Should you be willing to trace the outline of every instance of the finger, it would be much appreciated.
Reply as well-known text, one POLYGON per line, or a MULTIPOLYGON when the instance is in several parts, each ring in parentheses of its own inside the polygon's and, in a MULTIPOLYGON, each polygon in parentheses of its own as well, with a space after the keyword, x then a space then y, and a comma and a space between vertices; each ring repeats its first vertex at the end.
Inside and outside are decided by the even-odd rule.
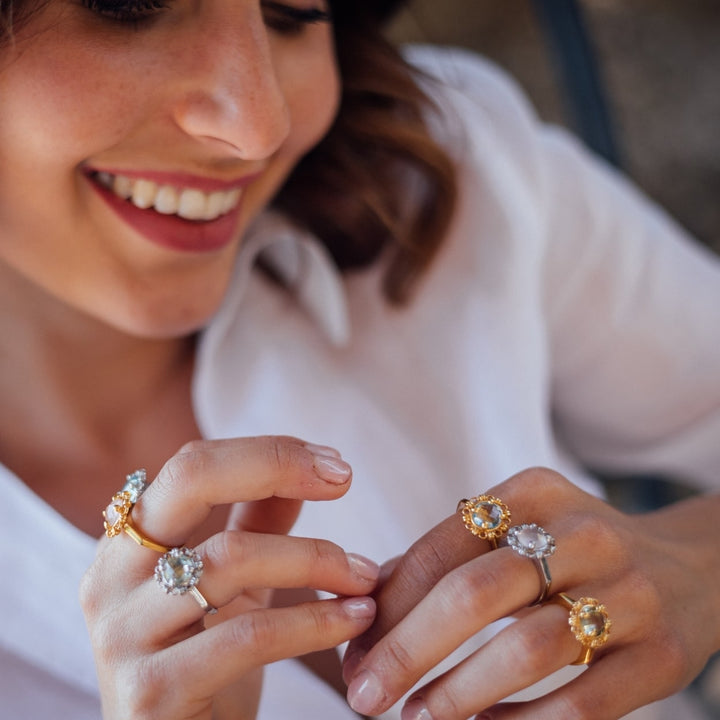
POLYGON ((440 579, 456 568, 487 550, 478 540, 465 530, 458 514, 447 518, 413 544, 405 555, 392 561, 390 575, 375 595, 378 605, 382 611, 369 631, 351 642, 346 653, 345 664, 349 668, 349 657, 362 655, 395 626, 424 598, 440 579))
POLYGON ((429 593, 409 612, 407 616, 376 643, 360 662, 348 688, 348 699, 353 709, 362 714, 374 715, 383 712, 411 688, 421 677, 482 628, 525 604, 535 591, 537 580, 527 569, 525 561, 506 547, 470 561, 443 577, 429 593))
MULTIPOLYGON (((604 504, 579 490, 557 473, 543 468, 530 468, 486 492, 505 500, 511 511, 511 524, 534 522, 543 526, 555 536, 558 549, 551 561, 554 590, 565 589, 580 582, 591 565, 596 577, 610 553, 608 547, 613 542, 599 524, 591 522, 592 516, 576 512, 579 500, 605 510, 604 504), (582 546, 583 565, 573 561, 575 555, 573 548, 582 546)), ((470 559, 490 551, 490 543, 475 536, 466 529, 459 514, 455 513, 427 533, 411 547, 399 562, 390 578, 376 595, 379 610, 377 619, 369 631, 350 643, 344 662, 344 674, 348 681, 361 656, 403 618, 435 585, 441 577, 470 559)), ((539 595, 538 591, 526 600, 528 604, 539 595)), ((535 572, 526 568, 523 573, 535 572)), ((529 569, 532 561, 526 560, 529 569)))
POLYGON ((671 661, 666 668, 664 661, 658 661, 665 656, 661 647, 651 650, 648 646, 634 645, 617 648, 602 656, 578 677, 567 684, 535 700, 522 703, 504 703, 487 708, 479 717, 483 720, 576 720, 580 718, 601 718, 605 720, 616 720, 623 717, 635 709, 665 697, 670 687, 680 690, 684 683, 685 673, 671 661), (643 676, 642 682, 638 682, 638 670, 642 667, 653 667, 654 672, 643 676), (674 670, 675 676, 669 677, 674 670))
POLYGON ((559 606, 552 604, 533 610, 529 615, 505 628, 480 649, 450 670, 413 694, 406 704, 402 714, 403 720, 421 720, 428 717, 450 720, 463 720, 513 694, 532 685, 574 661, 578 654, 579 644, 567 630, 567 613, 559 606))
POLYGON ((189 444, 166 463, 157 477, 150 485, 133 509, 133 523, 156 541, 168 546, 180 545, 207 516, 215 505, 258 500, 274 496, 293 499, 328 500, 340 497, 348 488, 351 475, 350 466, 339 458, 315 452, 316 447, 294 438, 269 436, 265 437, 195 442, 189 444))
MULTIPOLYGON (((341 595, 362 596, 374 590, 380 568, 373 562, 359 555, 346 552, 330 541, 234 531, 227 531, 216 535, 196 548, 203 561, 203 569, 198 588, 211 606, 221 608, 229 604, 243 592, 259 588, 311 588, 341 595)), ((158 642, 201 618, 204 612, 191 595, 183 597, 165 595, 154 580, 148 579, 136 592, 130 605, 126 601, 125 612, 130 618, 137 612, 143 612, 144 626, 152 629, 143 631, 148 642, 158 642)))
MULTIPOLYGON (((214 696, 253 669, 279 660, 333 647, 347 640, 365 629, 373 620, 375 608, 373 600, 367 597, 318 601, 287 608, 264 609, 246 613, 191 637, 153 656, 144 672, 152 677, 152 689, 143 684, 142 689, 154 693, 153 701, 168 718, 188 715, 187 701, 192 698, 205 698, 214 696), (163 688, 167 696, 157 699, 158 688, 163 688)), ((133 702, 143 703, 142 697, 137 698, 137 693, 129 693, 133 702)))
POLYGON ((287 534, 292 528, 301 510, 303 501, 276 497, 261 500, 234 504, 227 524, 227 530, 243 530, 251 532, 281 534, 287 534))

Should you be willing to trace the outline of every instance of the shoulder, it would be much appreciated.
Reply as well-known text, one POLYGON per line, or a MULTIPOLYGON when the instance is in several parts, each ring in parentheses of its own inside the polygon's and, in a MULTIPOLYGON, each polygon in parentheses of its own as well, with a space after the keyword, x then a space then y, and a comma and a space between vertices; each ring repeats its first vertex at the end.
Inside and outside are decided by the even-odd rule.
POLYGON ((540 125, 534 109, 518 83, 501 68, 477 53, 454 47, 423 45, 410 45, 403 48, 403 56, 418 72, 418 80, 437 110, 428 119, 431 129, 441 142, 448 142, 450 152, 464 157, 469 143, 476 144, 486 137, 510 146, 519 142, 524 146, 528 144, 540 125))

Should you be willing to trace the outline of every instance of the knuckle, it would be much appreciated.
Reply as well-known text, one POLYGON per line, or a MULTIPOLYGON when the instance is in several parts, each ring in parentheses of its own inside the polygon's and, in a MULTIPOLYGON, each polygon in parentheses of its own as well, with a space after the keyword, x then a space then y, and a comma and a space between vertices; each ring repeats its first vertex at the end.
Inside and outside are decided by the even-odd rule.
POLYGON ((305 547, 307 555, 307 560, 311 567, 318 567, 323 568, 339 563, 346 565, 345 553, 339 546, 329 541, 320 539, 310 539, 305 547))
POLYGON ((268 463, 282 476, 288 474, 298 463, 300 453, 302 449, 298 444, 289 442, 287 438, 274 436, 265 438, 265 453, 268 463))
POLYGON ((403 559, 402 564, 407 575, 412 578, 414 582, 431 586, 440 580, 447 572, 447 560, 445 556, 431 540, 427 539, 414 545, 403 559))
POLYGON ((549 468, 541 466, 534 466, 525 469, 508 479, 501 486, 503 495, 510 501, 514 498, 524 498, 527 494, 528 486, 532 487, 533 494, 548 499, 567 493, 568 489, 573 487, 569 481, 561 474, 549 468))
POLYGON ((679 632, 673 631, 667 631, 657 638, 656 645, 663 659, 662 668, 658 668, 658 674, 664 685, 678 690, 685 685, 689 678, 688 676, 697 661, 691 652, 685 640, 679 632))
POLYGON ((491 598, 497 597, 503 583, 498 571, 491 567, 480 569, 472 564, 467 564, 446 575, 438 584, 440 594, 451 607, 453 612, 470 617, 476 617, 491 606, 491 598))
POLYGON ((586 542, 588 548, 592 548, 593 554, 606 558, 612 558, 613 567, 617 570, 627 568, 631 560, 631 553, 623 535, 619 528, 607 518, 597 514, 588 512, 583 514, 578 514, 573 517, 571 532, 573 536, 586 542))
POLYGON ((556 704, 553 709, 556 720, 598 720, 598 707, 593 705, 589 696, 584 696, 578 693, 570 694, 562 694, 558 696, 556 704))
POLYGON ((566 638, 555 626, 544 624, 518 629, 517 625, 510 626, 506 632, 507 636, 505 642, 506 653, 505 657, 519 677, 540 677, 545 674, 549 658, 557 657, 562 655, 566 638))
POLYGON ((427 704, 434 719, 439 720, 446 718, 463 718, 469 716, 468 709, 459 699, 456 688, 449 687, 445 682, 440 682, 433 687, 427 699, 427 704))
POLYGON ((81 608, 86 617, 90 618, 97 614, 101 605, 102 595, 98 587, 96 566, 92 565, 82 576, 78 590, 78 595, 81 608))
POLYGON ((165 497, 184 493, 184 489, 192 483, 193 478, 197 477, 202 465, 203 452, 199 447, 192 450, 176 454, 166 461, 153 483, 153 491, 162 493, 165 497))
POLYGON ((400 640, 391 635, 386 638, 381 661, 382 667, 389 670, 387 677, 394 677, 400 680, 414 675, 414 663, 412 655, 400 640))
POLYGON ((122 689, 122 705, 127 711, 127 717, 133 720, 155 720, 158 716, 158 708, 167 708, 169 703, 164 701, 163 696, 167 694, 165 673, 161 671, 157 662, 153 662, 150 658, 146 658, 124 672, 120 678, 118 684, 122 689))
POLYGON ((249 656, 257 659, 263 650, 271 648, 274 644, 278 634, 278 630, 271 613, 260 611, 253 611, 239 616, 230 624, 228 640, 236 647, 242 648, 249 656))
POLYGON ((253 552, 248 546, 252 544, 251 536, 247 533, 231 530, 226 530, 212 536, 205 541, 203 548, 203 554, 207 562, 218 567, 230 567, 242 564, 253 552))

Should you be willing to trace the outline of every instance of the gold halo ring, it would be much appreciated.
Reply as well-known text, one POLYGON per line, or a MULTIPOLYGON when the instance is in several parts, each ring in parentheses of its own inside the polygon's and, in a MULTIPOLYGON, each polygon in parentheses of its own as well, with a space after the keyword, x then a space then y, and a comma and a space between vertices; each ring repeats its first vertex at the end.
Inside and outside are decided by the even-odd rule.
POLYGON ((612 623, 608 616, 605 606, 593 598, 583 597, 576 601, 563 593, 557 593, 547 602, 554 602, 561 605, 569 610, 568 624, 575 637, 582 646, 581 652, 577 659, 570 664, 574 665, 589 664, 596 649, 604 645, 607 641, 612 623))
POLYGON ((465 527, 474 535, 489 542, 493 549, 498 548, 498 541, 507 531, 510 526, 511 513, 506 504, 496 497, 489 495, 480 495, 469 499, 462 499, 458 504, 457 509, 461 514, 465 527))
POLYGON ((121 490, 113 496, 110 503, 103 512, 105 533, 108 538, 114 537, 124 531, 139 545, 163 553, 167 552, 169 548, 150 539, 141 534, 133 524, 130 515, 134 505, 147 487, 146 472, 143 468, 127 475, 125 484, 121 490))

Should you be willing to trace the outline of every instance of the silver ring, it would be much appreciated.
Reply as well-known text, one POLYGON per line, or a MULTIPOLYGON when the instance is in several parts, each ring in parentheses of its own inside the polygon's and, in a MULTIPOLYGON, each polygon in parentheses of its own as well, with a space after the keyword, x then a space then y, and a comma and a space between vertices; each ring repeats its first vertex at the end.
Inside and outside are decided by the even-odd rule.
POLYGON ((208 602, 197 587, 203 572, 203 562, 197 550, 185 547, 177 547, 169 550, 159 559, 154 572, 155 579, 167 594, 182 595, 188 593, 196 600, 205 613, 214 614, 218 610, 208 602))
POLYGON ((539 575, 541 586, 540 593, 531 605, 536 605, 541 603, 548 597, 552 583, 552 579, 548 565, 547 558, 555 552, 555 539, 541 527, 533 523, 514 526, 507 531, 506 543, 514 551, 520 555, 533 560, 539 575))
POLYGON ((196 586, 194 586, 189 589, 188 593, 196 600, 204 612, 211 615, 217 613, 217 608, 210 604, 196 586))

